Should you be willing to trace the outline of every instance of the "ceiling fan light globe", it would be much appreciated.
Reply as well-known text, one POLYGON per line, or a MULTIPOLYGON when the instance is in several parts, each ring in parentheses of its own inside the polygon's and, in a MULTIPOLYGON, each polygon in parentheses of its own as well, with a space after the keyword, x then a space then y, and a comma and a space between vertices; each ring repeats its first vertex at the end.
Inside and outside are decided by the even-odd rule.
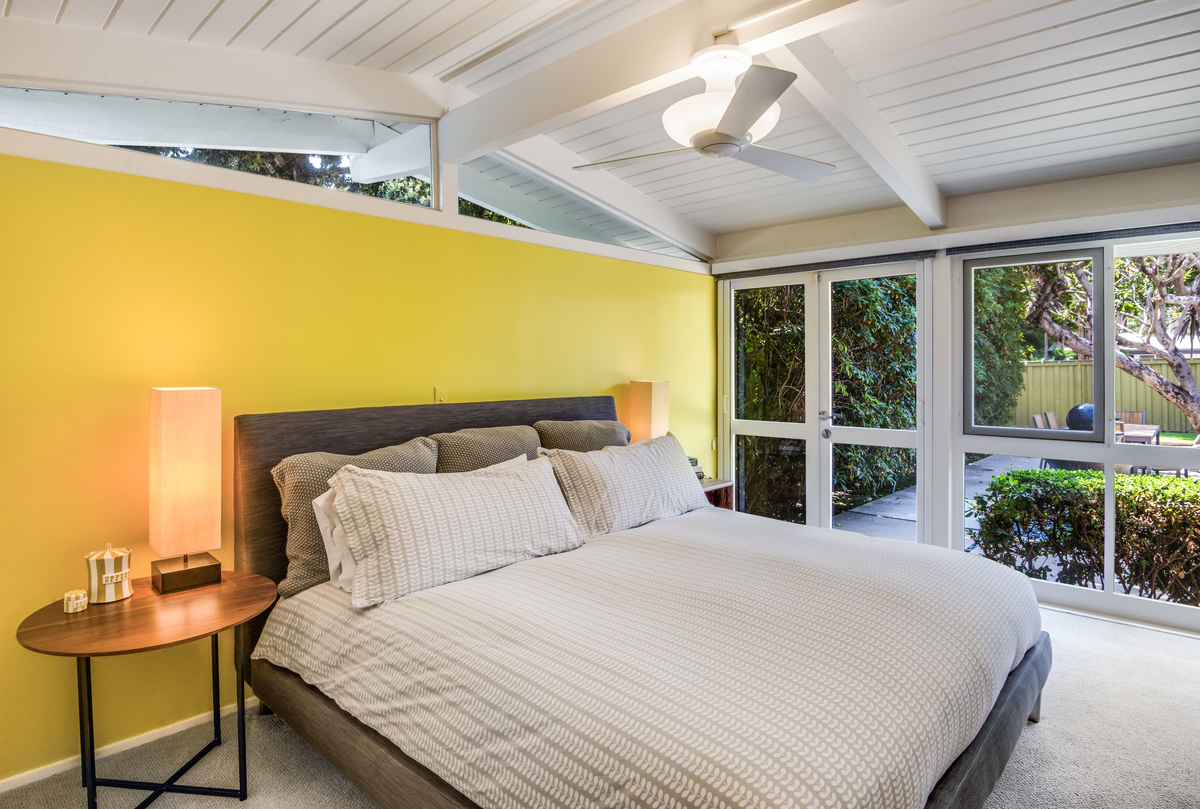
POLYGON ((769 134, 777 124, 781 115, 781 110, 780 105, 776 102, 771 105, 768 109, 750 128, 748 133, 752 142, 757 143, 769 134))
POLYGON ((733 91, 705 93, 687 97, 673 104, 663 113, 662 120, 664 128, 670 138, 683 146, 691 146, 692 137, 697 133, 715 128, 719 122, 733 96, 733 91))

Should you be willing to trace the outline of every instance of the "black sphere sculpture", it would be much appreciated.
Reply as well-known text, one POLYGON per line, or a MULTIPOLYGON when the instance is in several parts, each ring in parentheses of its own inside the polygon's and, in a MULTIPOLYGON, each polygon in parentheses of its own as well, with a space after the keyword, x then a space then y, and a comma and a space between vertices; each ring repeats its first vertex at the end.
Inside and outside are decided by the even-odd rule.
POLYGON ((1090 403, 1078 404, 1070 410, 1067 416, 1067 427, 1071 430, 1092 431, 1094 423, 1094 406, 1090 403))

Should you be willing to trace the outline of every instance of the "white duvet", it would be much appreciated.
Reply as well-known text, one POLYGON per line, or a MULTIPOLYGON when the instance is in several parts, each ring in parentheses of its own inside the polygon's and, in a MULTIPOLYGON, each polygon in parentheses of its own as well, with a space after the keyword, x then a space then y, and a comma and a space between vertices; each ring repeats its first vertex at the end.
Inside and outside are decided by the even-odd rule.
POLYGON ((919 545, 799 526, 719 509, 705 509, 589 541, 577 550, 520 563, 364 610, 350 609, 348 595, 327 582, 276 606, 253 656, 292 670, 485 809, 540 807, 832 807, 920 809, 937 780, 977 733, 1008 675, 1038 638, 1041 622, 1032 589, 1024 576, 982 558, 919 545))

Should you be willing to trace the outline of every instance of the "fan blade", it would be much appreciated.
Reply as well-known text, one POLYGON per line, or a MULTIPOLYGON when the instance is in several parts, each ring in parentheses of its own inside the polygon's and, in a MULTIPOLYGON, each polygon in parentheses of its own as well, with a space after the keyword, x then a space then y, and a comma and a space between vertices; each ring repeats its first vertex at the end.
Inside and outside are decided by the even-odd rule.
POLYGON ((748 145, 732 157, 738 160, 805 182, 812 182, 822 178, 834 170, 837 166, 755 145, 748 145))
POLYGON ((681 152, 690 152, 694 150, 690 147, 684 147, 675 149, 618 158, 581 165, 572 167, 576 170, 586 171, 615 166, 630 162, 681 152))
POLYGON ((740 140, 760 117, 777 101, 797 77, 794 73, 760 65, 752 65, 747 71, 716 128, 715 132, 740 140))

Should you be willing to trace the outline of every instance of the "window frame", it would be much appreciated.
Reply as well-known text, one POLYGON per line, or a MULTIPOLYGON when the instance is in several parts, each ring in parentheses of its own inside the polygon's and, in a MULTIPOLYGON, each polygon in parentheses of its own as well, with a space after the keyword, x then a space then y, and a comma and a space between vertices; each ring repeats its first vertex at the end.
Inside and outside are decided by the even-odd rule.
POLYGON ((1007 253, 984 257, 963 257, 961 270, 963 327, 962 338, 962 402, 963 434, 971 435, 1096 443, 1104 443, 1106 434, 1104 414, 1109 370, 1101 355, 1109 339, 1109 291, 1103 275, 1107 266, 1103 246, 1084 246, 1077 249, 1020 253, 1007 253), (975 424, 974 333, 974 270, 1089 259, 1092 268, 1092 332, 1093 336, 1092 381, 1093 426, 1091 431, 1041 429, 1034 427, 1010 427, 975 424))

